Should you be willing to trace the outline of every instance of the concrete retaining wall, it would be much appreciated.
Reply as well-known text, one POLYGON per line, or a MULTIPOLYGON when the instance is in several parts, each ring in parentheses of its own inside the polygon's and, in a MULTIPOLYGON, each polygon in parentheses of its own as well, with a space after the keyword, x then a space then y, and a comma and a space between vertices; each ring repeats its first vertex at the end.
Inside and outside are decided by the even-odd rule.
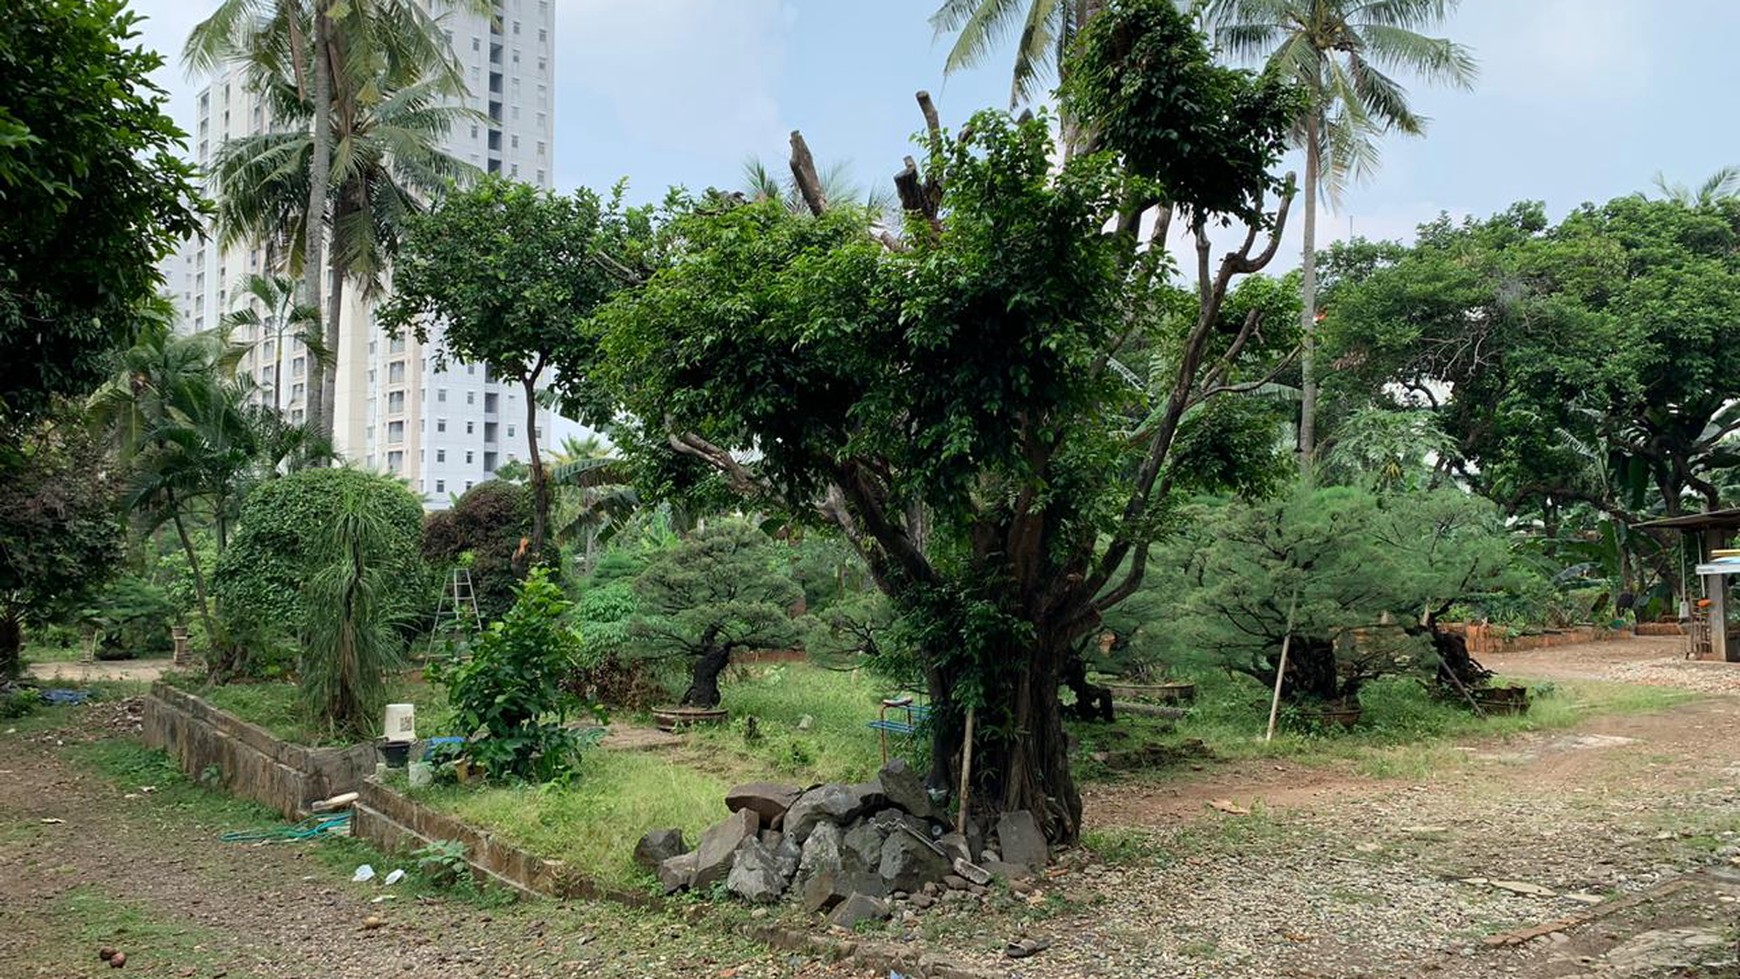
POLYGON ((525 893, 563 898, 605 899, 634 906, 662 906, 652 895, 603 886, 562 861, 541 858, 459 820, 420 803, 391 788, 369 778, 358 787, 359 799, 353 806, 352 834, 386 852, 405 853, 438 840, 457 841, 465 845, 468 862, 478 874, 525 893))
POLYGON ((184 772, 197 779, 212 767, 221 773, 221 784, 231 794, 259 802, 294 820, 307 812, 309 803, 358 788, 374 770, 378 754, 372 743, 342 748, 310 747, 287 742, 184 691, 158 681, 145 698, 141 737, 147 746, 165 750, 184 772))

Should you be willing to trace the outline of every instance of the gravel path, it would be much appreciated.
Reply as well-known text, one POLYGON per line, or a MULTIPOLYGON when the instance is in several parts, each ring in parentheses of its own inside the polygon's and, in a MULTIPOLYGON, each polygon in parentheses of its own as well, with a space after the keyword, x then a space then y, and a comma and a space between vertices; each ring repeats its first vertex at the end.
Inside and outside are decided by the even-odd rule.
POLYGON ((203 825, 195 815, 137 789, 130 793, 66 760, 57 736, 0 736, 0 978, 114 975, 97 957, 99 944, 127 952, 126 975, 279 979, 335 979, 517 977, 823 977, 841 973, 805 958, 776 953, 705 925, 690 925, 673 915, 632 912, 607 904, 536 902, 491 909, 442 900, 371 903, 378 886, 354 884, 302 844, 255 846, 215 843, 218 833, 236 826, 203 825))

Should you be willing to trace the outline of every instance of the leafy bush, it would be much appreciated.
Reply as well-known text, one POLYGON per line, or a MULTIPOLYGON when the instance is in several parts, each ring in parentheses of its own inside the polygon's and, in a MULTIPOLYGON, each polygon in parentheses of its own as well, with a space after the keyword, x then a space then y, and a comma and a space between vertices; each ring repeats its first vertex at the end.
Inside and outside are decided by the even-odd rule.
POLYGON ((577 666, 563 681, 565 688, 582 699, 620 708, 636 710, 648 708, 664 700, 668 695, 654 662, 631 655, 631 622, 639 609, 630 582, 618 579, 586 589, 576 604, 574 618, 580 637, 577 666))
POLYGON ((467 861, 465 844, 456 840, 436 840, 412 852, 418 869, 431 884, 438 888, 451 888, 471 872, 467 861))
MULTIPOLYGON (((236 529, 211 578, 212 592, 234 637, 280 635, 303 624, 305 587, 321 564, 319 556, 347 498, 353 498, 363 513, 380 524, 383 535, 380 607, 395 617, 427 613, 435 607, 434 577, 419 556, 423 515, 420 501, 399 480, 346 468, 313 468, 265 482, 251 491, 239 515, 236 529)), ((260 659, 250 654, 242 671, 259 673, 260 659)))
POLYGON ((545 568, 537 568, 516 589, 516 601, 501 620, 492 623, 471 644, 469 657, 431 665, 431 678, 445 685, 457 733, 468 738, 464 754, 493 778, 549 781, 574 768, 581 738, 564 723, 578 701, 560 682, 574 667, 580 655, 580 636, 564 621, 572 607, 545 568))
POLYGON ((430 514, 423 525, 422 552, 425 559, 445 571, 461 562, 463 555, 470 555, 468 566, 479 610, 485 622, 501 617, 514 602, 514 588, 530 559, 519 551, 531 533, 532 503, 528 488, 498 478, 478 484, 459 497, 451 509, 430 514))
POLYGON ((346 497, 325 540, 311 556, 315 561, 306 582, 300 691, 304 711, 323 719, 332 733, 360 737, 372 736, 387 700, 387 676, 402 665, 404 641, 395 624, 404 612, 391 604, 392 581, 387 577, 394 558, 395 528, 389 516, 367 506, 364 497, 357 492, 346 497))
POLYGON ((106 660, 129 659, 139 656, 160 657, 169 655, 174 649, 169 629, 178 611, 165 589, 141 577, 127 575, 117 579, 99 592, 81 616, 97 629, 96 658, 106 660))

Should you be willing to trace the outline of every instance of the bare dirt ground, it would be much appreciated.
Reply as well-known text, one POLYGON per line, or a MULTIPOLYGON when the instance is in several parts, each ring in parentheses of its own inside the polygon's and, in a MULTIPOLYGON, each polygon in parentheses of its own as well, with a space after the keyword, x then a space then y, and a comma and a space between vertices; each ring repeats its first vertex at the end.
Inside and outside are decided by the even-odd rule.
MULTIPOLYGON (((1103 859, 1041 883, 1020 927, 1051 947, 1020 962, 1002 956, 1017 918, 962 910, 930 912, 912 928, 932 949, 977 963, 987 974, 1029 977, 1268 977, 1441 976, 1455 979, 1740 977, 1735 941, 1740 898, 1740 665, 1684 663, 1676 640, 1641 639, 1488 658, 1506 676, 1647 683, 1697 691, 1689 702, 1653 713, 1595 716, 1574 728, 1432 748, 1425 777, 1365 778, 1348 765, 1237 764, 1163 785, 1098 788, 1086 800, 1103 859), (1206 803, 1229 798, 1250 812, 1223 814, 1206 803)), ((489 910, 449 901, 369 904, 376 893, 293 845, 239 846, 212 842, 223 828, 126 792, 76 764, 54 737, 0 737, 0 977, 109 974, 93 956, 111 920, 138 939, 128 970, 163 976, 759 976, 870 975, 764 949, 682 916, 628 912, 606 905, 537 903, 489 910), (386 919, 379 929, 362 927, 370 913, 386 919)))
POLYGON ((106 680, 123 680, 149 683, 160 678, 166 670, 173 668, 172 660, 131 660, 99 661, 87 664, 78 662, 59 662, 29 663, 26 672, 31 676, 44 681, 62 681, 73 683, 106 680))

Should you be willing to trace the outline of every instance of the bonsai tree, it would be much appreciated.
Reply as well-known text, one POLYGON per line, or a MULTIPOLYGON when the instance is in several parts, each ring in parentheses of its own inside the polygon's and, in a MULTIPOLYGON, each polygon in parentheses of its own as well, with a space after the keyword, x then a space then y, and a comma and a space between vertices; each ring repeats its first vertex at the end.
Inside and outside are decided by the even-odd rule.
POLYGON ((1438 668, 1435 617, 1461 598, 1504 585, 1514 566, 1500 524, 1490 505, 1454 489, 1381 497, 1353 487, 1298 489, 1272 502, 1230 505, 1205 513, 1182 557, 1191 591, 1186 601, 1186 629, 1192 640, 1214 653, 1226 668, 1274 685, 1284 642, 1288 655, 1281 686, 1283 698, 1293 702, 1351 702, 1365 683, 1383 676, 1438 668))
POLYGON ((789 646, 798 642, 798 632, 789 611, 802 597, 802 589, 789 577, 788 562, 773 549, 771 540, 757 529, 739 521, 725 521, 706 528, 653 561, 635 581, 634 589, 643 609, 632 630, 655 654, 684 656, 693 660, 691 683, 679 702, 684 707, 713 708, 720 703, 719 679, 734 652, 748 649, 789 646))

